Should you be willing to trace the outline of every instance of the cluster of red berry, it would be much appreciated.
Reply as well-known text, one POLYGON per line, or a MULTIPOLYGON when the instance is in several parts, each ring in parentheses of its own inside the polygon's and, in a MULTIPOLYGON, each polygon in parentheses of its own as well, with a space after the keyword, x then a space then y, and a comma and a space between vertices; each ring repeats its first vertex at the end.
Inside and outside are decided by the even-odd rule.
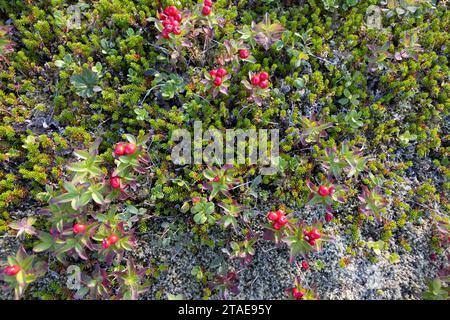
POLYGON ((172 33, 176 35, 182 34, 181 33, 180 23, 182 20, 182 16, 181 14, 175 6, 167 6, 164 10, 164 12, 159 13, 159 18, 162 23, 164 27, 163 32, 162 30, 161 36, 166 39, 169 38, 169 34, 172 33))
MULTIPOLYGON (((107 238, 102 240, 102 247, 105 249, 109 248, 110 246, 114 244, 119 240, 118 236, 113 234, 114 235, 111 235, 107 238)), ((73 226, 73 232, 76 234, 78 234, 85 231, 87 227, 85 224, 77 223, 73 226)))
POLYGON ((316 244, 316 240, 320 239, 321 237, 321 235, 318 229, 316 228, 315 228, 310 231, 304 230, 304 240, 308 242, 311 246, 314 246, 316 244))
POLYGON ((294 298, 294 299, 298 300, 302 300, 305 293, 301 291, 296 288, 292 288, 292 295, 294 298))
POLYGON ((268 219, 273 222, 273 225, 272 225, 275 230, 279 230, 282 227, 288 223, 288 219, 286 218, 285 213, 281 210, 277 210, 276 212, 270 211, 267 216, 268 219))
POLYGON ((214 85, 218 87, 219 86, 222 84, 222 78, 228 74, 227 70, 223 68, 218 68, 220 69, 215 69, 210 71, 209 74, 214 78, 213 83, 214 85))
POLYGON ((204 0, 203 5, 202 11, 202 15, 207 16, 211 14, 212 10, 212 4, 213 4, 212 0, 204 0))
POLYGON ((242 59, 247 59, 250 55, 250 51, 246 49, 240 49, 239 52, 239 57, 242 59))
POLYGON ((116 243, 119 239, 117 235, 111 235, 107 238, 102 240, 102 247, 105 249, 109 248, 112 245, 116 243))
POLYGON ((262 88, 262 89, 266 89, 269 85, 269 80, 268 82, 269 76, 269 74, 265 71, 258 74, 253 75, 251 79, 251 82, 253 86, 258 86, 262 88))
POLYGON ((131 155, 135 153, 137 149, 137 148, 136 144, 132 143, 127 143, 121 142, 117 144, 116 144, 115 148, 114 153, 116 156, 131 155))
MULTIPOLYGON (((127 155, 131 155, 135 153, 137 149, 137 148, 136 144, 132 143, 127 143, 121 142, 116 145, 114 152, 114 155, 118 156, 127 155)), ((121 186, 121 182, 120 177, 116 176, 112 176, 110 179, 110 183, 111 187, 115 189, 119 189, 121 186)))
POLYGON ((14 276, 18 274, 21 270, 20 266, 16 265, 12 265, 14 266, 9 266, 4 269, 3 271, 6 275, 10 276, 14 276))

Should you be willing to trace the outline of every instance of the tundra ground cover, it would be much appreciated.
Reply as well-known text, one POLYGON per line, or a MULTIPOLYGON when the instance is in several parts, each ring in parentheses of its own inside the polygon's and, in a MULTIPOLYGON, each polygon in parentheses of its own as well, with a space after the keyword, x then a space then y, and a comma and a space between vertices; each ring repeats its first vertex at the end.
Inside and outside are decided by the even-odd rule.
POLYGON ((269 298, 284 299, 448 299, 449 193, 449 12, 445 1, 271 1, 87 1, 80 4, 54 1, 0 2, 0 80, 0 233, 1 280, 4 298, 81 299, 269 298), (175 164, 170 154, 176 144, 172 136, 177 129, 191 130, 195 121, 201 121, 203 129, 279 129, 279 169, 274 175, 259 174, 260 164, 175 164))

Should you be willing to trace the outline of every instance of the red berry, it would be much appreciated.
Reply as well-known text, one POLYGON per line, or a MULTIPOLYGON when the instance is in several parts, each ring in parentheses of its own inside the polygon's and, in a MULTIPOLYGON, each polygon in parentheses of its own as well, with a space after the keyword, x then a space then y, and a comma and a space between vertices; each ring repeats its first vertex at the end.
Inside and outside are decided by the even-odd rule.
POLYGON ((125 154, 125 144, 121 143, 117 143, 119 144, 116 144, 115 148, 114 153, 116 156, 121 156, 125 154))
POLYGON ((163 21, 167 19, 168 17, 164 12, 160 12, 162 13, 159 13, 159 17, 160 21, 163 21))
POLYGON ((222 78, 218 76, 214 79, 213 84, 216 86, 220 86, 222 83, 222 78))
POLYGON ((276 230, 278 230, 283 226, 277 222, 276 221, 273 225, 273 228, 276 230))
POLYGON ((137 149, 137 148, 136 144, 132 143, 127 143, 125 147, 125 154, 130 155, 135 153, 137 149))
POLYGON ((215 182, 219 182, 220 181, 220 177, 219 176, 215 176, 213 180, 215 182))
POLYGON ((276 212, 270 211, 269 211, 267 215, 267 218, 272 221, 277 221, 279 217, 279 216, 276 212))
POLYGON ((436 253, 432 253, 430 256, 430 259, 433 261, 437 260, 437 254, 436 253))
POLYGON ((269 82, 267 80, 264 80, 260 81, 259 85, 262 89, 266 89, 269 85, 269 82))
POLYGON ((173 31, 174 34, 177 35, 181 34, 182 31, 180 27, 178 26, 174 26, 173 31))
POLYGON ((269 76, 270 75, 266 72, 264 71, 259 74, 261 75, 259 75, 261 80, 268 80, 269 76))
POLYGON ((177 14, 178 12, 177 8, 174 6, 169 6, 165 8, 164 13, 169 16, 173 16, 177 14))
POLYGON ((192 201, 194 204, 200 202, 201 198, 200 200, 200 197, 194 196, 196 197, 192 197, 192 201))
POLYGON ((178 13, 173 16, 174 18, 177 22, 181 22, 182 21, 182 17, 181 13, 178 13))
POLYGON ((249 50, 245 49, 240 49, 239 52, 239 56, 241 59, 245 59, 249 57, 250 55, 250 54, 249 50))
POLYGON ((325 186, 321 185, 323 186, 320 186, 318 190, 318 194, 323 197, 328 196, 329 194, 329 188, 325 186))
POLYGON ((319 231, 317 230, 319 229, 314 228, 310 233, 310 235, 309 235, 311 239, 316 240, 316 239, 320 239, 321 235, 319 231))
POLYGON ((305 235, 304 238, 305 241, 309 242, 310 240, 310 239, 309 235, 305 235))
POLYGON ((254 75, 251 79, 251 83, 255 86, 259 84, 260 83, 260 79, 259 75, 254 75))
POLYGON ((303 298, 304 294, 304 293, 300 291, 296 288, 293 288, 292 290, 292 294, 295 299, 297 300, 301 300, 303 298))
POLYGON ((308 263, 309 262, 303 261, 302 264, 302 268, 306 270, 308 270, 310 267, 308 263))
POLYGON ((212 8, 209 6, 204 6, 202 10, 202 15, 207 16, 212 12, 212 8))
POLYGON ((119 239, 117 236, 118 235, 110 235, 107 239, 108 242, 112 245, 116 243, 119 239))
POLYGON ((73 232, 76 234, 83 232, 86 230, 86 225, 78 223, 73 226, 73 232))
POLYGON ((217 71, 215 68, 213 71, 212 69, 209 73, 211 77, 216 77, 217 75, 217 71))
POLYGON ((9 266, 4 269, 4 273, 9 276, 14 276, 21 271, 21 270, 20 266, 16 265, 12 265, 14 266, 9 266))
POLYGON ((279 224, 283 226, 287 224, 288 222, 288 218, 287 220, 286 216, 283 215, 279 217, 277 221, 279 224))
POLYGON ((207 6, 212 7, 213 3, 212 0, 204 0, 204 6, 207 6))
POLYGON ((167 39, 169 38, 169 31, 168 33, 167 29, 163 29, 162 33, 161 34, 162 38, 167 39))
POLYGON ((169 33, 173 31, 174 25, 169 23, 170 24, 166 24, 165 29, 168 33, 169 33))
POLYGON ((109 247, 111 244, 108 239, 103 239, 102 243, 102 247, 105 249, 109 248, 109 247))
POLYGON ((116 177, 111 177, 110 180, 110 184, 112 188, 116 189, 120 188, 121 183, 120 181, 120 177, 114 176, 116 177))
POLYGON ((227 75, 227 70, 223 68, 219 68, 218 70, 217 68, 217 76, 219 77, 223 77, 227 75))
POLYGON ((325 216, 325 218, 326 222, 330 222, 333 218, 333 215, 331 213, 327 212, 325 216))
POLYGON ((316 241, 314 239, 310 239, 312 240, 309 240, 309 244, 312 246, 315 246, 316 245, 316 241))

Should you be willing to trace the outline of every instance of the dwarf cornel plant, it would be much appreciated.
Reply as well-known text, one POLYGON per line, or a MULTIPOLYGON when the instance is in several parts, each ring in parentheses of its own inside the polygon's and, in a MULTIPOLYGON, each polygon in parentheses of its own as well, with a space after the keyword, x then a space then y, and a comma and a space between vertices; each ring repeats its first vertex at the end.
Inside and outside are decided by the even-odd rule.
POLYGON ((416 298, 445 299, 448 286, 449 139, 448 124, 450 97, 449 71, 450 13, 444 1, 376 1, 338 0, 278 1, 174 1, 96 0, 76 6, 77 17, 65 1, 0 1, 0 231, 8 241, 7 254, 2 257, 0 279, 7 292, 28 300, 43 288, 37 279, 48 269, 64 278, 68 269, 76 266, 80 288, 67 290, 52 282, 39 299, 96 299, 179 298, 179 292, 148 290, 159 275, 176 266, 168 265, 152 256, 155 242, 201 255, 206 247, 217 253, 211 266, 199 265, 195 276, 205 285, 203 297, 229 298, 239 293, 246 268, 252 270, 264 239, 274 242, 276 248, 290 250, 289 287, 283 292, 267 292, 270 297, 303 300, 320 298, 315 287, 302 274, 322 269, 321 255, 330 241, 337 241, 347 249, 337 264, 344 268, 355 259, 368 259, 372 264, 388 255, 390 263, 407 263, 403 256, 427 247, 428 264, 437 270, 436 278, 421 284, 425 293, 416 298), (175 165, 171 158, 174 130, 189 130, 199 120, 203 129, 279 130, 279 161, 275 175, 260 175, 261 163, 175 165), (415 229, 424 230, 416 247, 403 232, 415 229), (369 19, 369 10, 377 6, 380 19, 369 19), (139 258, 149 244, 151 260, 139 258))

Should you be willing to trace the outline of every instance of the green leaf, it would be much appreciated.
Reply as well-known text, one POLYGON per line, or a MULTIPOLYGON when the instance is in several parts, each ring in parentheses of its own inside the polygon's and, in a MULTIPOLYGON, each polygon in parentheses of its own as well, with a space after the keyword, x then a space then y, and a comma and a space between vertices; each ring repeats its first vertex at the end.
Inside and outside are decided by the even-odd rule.
POLYGON ((98 74, 89 69, 84 68, 81 74, 76 74, 71 76, 70 81, 75 88, 76 93, 80 96, 84 98, 88 97, 92 97, 95 93, 101 91, 101 88, 97 86, 99 79, 98 74))

